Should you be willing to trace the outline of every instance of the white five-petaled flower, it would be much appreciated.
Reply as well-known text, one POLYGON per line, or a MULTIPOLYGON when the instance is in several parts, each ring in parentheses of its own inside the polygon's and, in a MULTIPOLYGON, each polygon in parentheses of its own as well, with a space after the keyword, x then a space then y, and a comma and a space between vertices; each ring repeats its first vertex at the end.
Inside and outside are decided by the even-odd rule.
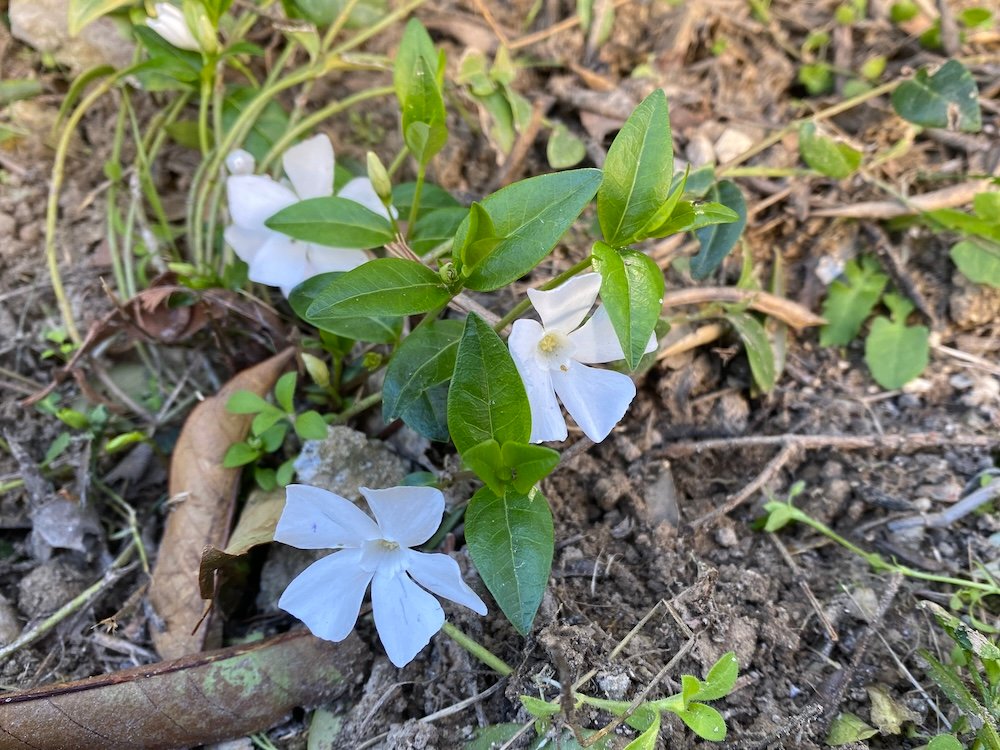
MULTIPOLYGON (((623 350, 604 306, 599 306, 585 324, 584 319, 596 300, 601 284, 601 276, 595 272, 575 277, 551 291, 528 290, 529 298, 541 318, 541 324, 531 319, 520 319, 514 322, 508 341, 510 352, 526 389, 532 418, 531 442, 558 441, 567 438, 567 427, 556 399, 556 395, 587 437, 596 442, 603 440, 623 416, 637 392, 632 379, 623 373, 586 366, 623 359, 623 350)), ((658 344, 652 335, 645 351, 653 351, 658 344)))
POLYGON ((170 2, 157 2, 155 6, 156 17, 147 18, 146 25, 174 47, 195 52, 200 51, 200 46, 190 29, 181 10, 170 2))
POLYGON ((322 489, 303 485, 288 485, 285 507, 275 530, 275 540, 303 549, 342 548, 314 563, 293 580, 279 600, 279 606, 304 622, 315 636, 332 641, 342 641, 354 628, 365 592, 371 583, 373 616, 381 640, 392 663, 400 668, 410 662, 444 624, 444 612, 432 593, 465 606, 484 616, 488 612, 485 604, 462 579, 458 564, 447 555, 418 552, 410 548, 426 542, 439 527, 446 504, 440 491, 430 487, 358 488, 375 517, 375 521, 346 498, 322 489))
MULTIPOLYGON (((276 181, 267 176, 250 174, 246 164, 250 154, 240 151, 227 157, 227 164, 234 172, 227 180, 228 206, 233 223, 225 229, 225 240, 249 267, 249 280, 280 287, 286 296, 296 286, 312 276, 331 271, 349 271, 367 261, 370 256, 362 250, 330 247, 298 240, 266 227, 265 221, 281 210, 302 200, 333 195, 334 167, 334 152, 328 137, 321 133, 285 151, 282 163, 290 184, 276 181)), ((387 218, 389 214, 366 176, 349 180, 338 193, 339 197, 350 199, 387 218)))

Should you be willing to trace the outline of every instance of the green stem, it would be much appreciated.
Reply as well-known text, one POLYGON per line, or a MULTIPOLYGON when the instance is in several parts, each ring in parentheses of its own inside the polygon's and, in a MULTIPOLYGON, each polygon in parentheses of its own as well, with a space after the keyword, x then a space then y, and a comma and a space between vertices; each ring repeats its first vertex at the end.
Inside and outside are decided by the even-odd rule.
POLYGON ((790 168, 759 166, 751 166, 749 167, 736 167, 726 170, 725 175, 730 178, 749 177, 773 178, 794 177, 806 177, 817 176, 820 174, 814 170, 803 168, 790 168))
POLYGON ((407 238, 412 234, 414 225, 419 211, 419 204, 426 173, 426 165, 421 163, 418 168, 417 177, 413 195, 412 202, 407 225, 407 238))
POLYGON ((508 664, 454 626, 446 621, 442 627, 442 631, 468 652, 496 672, 505 677, 510 675, 515 671, 508 664))
POLYGON ((207 156, 211 149, 212 142, 209 133, 209 114, 211 106, 213 87, 213 77, 212 72, 214 68, 210 61, 206 61, 201 71, 198 119, 197 125, 198 129, 199 144, 203 159, 207 156))
MULTIPOLYGON (((397 154, 387 169, 388 175, 392 178, 402 165, 409 151, 405 145, 397 154)), ((394 92, 394 88, 390 87, 390 93, 394 92)))
MULTIPOLYGON (((560 285, 569 279, 584 271, 591 266, 591 258, 587 257, 547 282, 539 286, 539 290, 550 290, 560 285)), ((525 298, 500 319, 493 329, 498 333, 502 331, 516 319, 523 315, 531 305, 530 299, 525 298)))
POLYGON ((332 423, 335 424, 343 424, 355 416, 380 403, 383 397, 382 391, 377 391, 355 402, 342 412, 336 415, 332 423))
POLYGON ((346 41, 331 51, 332 55, 340 55, 362 44, 370 38, 379 34, 385 29, 394 25, 396 21, 406 16, 413 10, 422 5, 425 0, 412 0, 391 13, 383 17, 380 21, 359 34, 346 41))

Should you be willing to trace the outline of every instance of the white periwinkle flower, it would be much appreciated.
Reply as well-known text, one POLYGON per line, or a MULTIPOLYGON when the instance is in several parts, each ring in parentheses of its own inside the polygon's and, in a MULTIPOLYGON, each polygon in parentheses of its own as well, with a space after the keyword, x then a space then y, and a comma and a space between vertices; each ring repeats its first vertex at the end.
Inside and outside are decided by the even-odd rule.
POLYGON ((195 52, 200 51, 201 47, 188 26, 183 13, 179 8, 168 2, 157 2, 155 6, 156 17, 147 18, 146 25, 174 47, 195 52))
POLYGON ((279 606, 304 622, 315 636, 332 641, 344 640, 355 626, 365 592, 371 583, 374 622, 389 658, 399 668, 410 662, 444 624, 444 612, 432 593, 468 607, 483 616, 488 612, 485 604, 462 579, 458 564, 447 555, 418 552, 410 548, 426 542, 439 527, 446 503, 440 490, 426 487, 359 488, 375 517, 374 521, 351 501, 323 489, 302 485, 288 485, 285 507, 275 530, 275 540, 303 549, 341 548, 336 552, 315 562, 292 581, 279 600, 279 606))
MULTIPOLYGON (((370 259, 363 250, 330 247, 297 240, 265 226, 265 221, 283 209, 302 200, 333 195, 334 153, 328 137, 321 133, 285 151, 282 164, 289 183, 275 181, 269 176, 246 174, 246 158, 236 151, 227 158, 227 165, 233 173, 227 180, 228 204, 233 223, 225 229, 225 240, 249 267, 249 280, 280 287, 286 296, 296 286, 312 276, 331 271, 349 271, 370 259)), ((349 181, 338 193, 340 197, 352 200, 387 218, 388 214, 367 177, 358 177, 349 181)))
MULTIPOLYGON (((585 324, 584 319, 596 300, 601 284, 601 276, 595 272, 575 277, 555 289, 548 291, 528 290, 529 298, 541 317, 541 324, 531 319, 520 319, 514 322, 508 342, 512 357, 526 389, 532 417, 531 442, 564 440, 567 436, 567 427, 556 399, 556 394, 587 437, 596 442, 603 440, 624 415, 636 392, 632 379, 623 373, 586 366, 623 359, 624 353, 604 306, 599 306, 585 324)), ((645 351, 654 351, 658 343, 652 335, 645 351)))

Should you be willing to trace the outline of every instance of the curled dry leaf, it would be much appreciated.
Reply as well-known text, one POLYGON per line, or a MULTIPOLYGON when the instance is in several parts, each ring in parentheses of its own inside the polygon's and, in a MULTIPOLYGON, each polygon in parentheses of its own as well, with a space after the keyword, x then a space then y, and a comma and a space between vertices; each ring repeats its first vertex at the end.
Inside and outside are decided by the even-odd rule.
POLYGON ((228 399, 236 390, 247 390, 262 396, 270 390, 295 353, 290 348, 236 375, 214 396, 205 400, 194 409, 185 423, 174 450, 169 479, 169 493, 176 506, 168 518, 150 588, 149 600, 162 621, 162 631, 153 627, 151 635, 158 651, 163 658, 174 658, 201 650, 205 646, 208 627, 197 628, 205 608, 199 586, 199 571, 203 549, 207 546, 222 547, 227 538, 240 478, 240 469, 223 469, 223 458, 230 445, 245 438, 253 415, 236 415, 225 410, 228 399))
POLYGON ((367 669, 369 654, 356 635, 336 644, 318 639, 305 631, 296 631, 262 641, 72 682, 4 695, 0 700, 0 750, 46 750, 91 747, 107 750, 142 748, 149 750, 192 746, 247 735, 267 728, 281 721, 296 706, 311 707, 333 699, 346 692, 367 669))

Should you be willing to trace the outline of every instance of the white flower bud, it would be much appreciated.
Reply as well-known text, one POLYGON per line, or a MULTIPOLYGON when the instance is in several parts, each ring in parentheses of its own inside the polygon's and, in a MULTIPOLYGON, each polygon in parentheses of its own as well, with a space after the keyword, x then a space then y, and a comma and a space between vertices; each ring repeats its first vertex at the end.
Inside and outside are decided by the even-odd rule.
POLYGON ((178 48, 197 52, 201 51, 201 47, 188 26, 181 10, 169 2, 160 2, 155 4, 156 17, 149 18, 146 22, 147 26, 172 45, 178 48))
POLYGON ((225 160, 225 164, 231 175, 249 175, 253 174, 255 167, 255 160, 252 154, 245 150, 241 149, 236 149, 228 154, 225 160))

